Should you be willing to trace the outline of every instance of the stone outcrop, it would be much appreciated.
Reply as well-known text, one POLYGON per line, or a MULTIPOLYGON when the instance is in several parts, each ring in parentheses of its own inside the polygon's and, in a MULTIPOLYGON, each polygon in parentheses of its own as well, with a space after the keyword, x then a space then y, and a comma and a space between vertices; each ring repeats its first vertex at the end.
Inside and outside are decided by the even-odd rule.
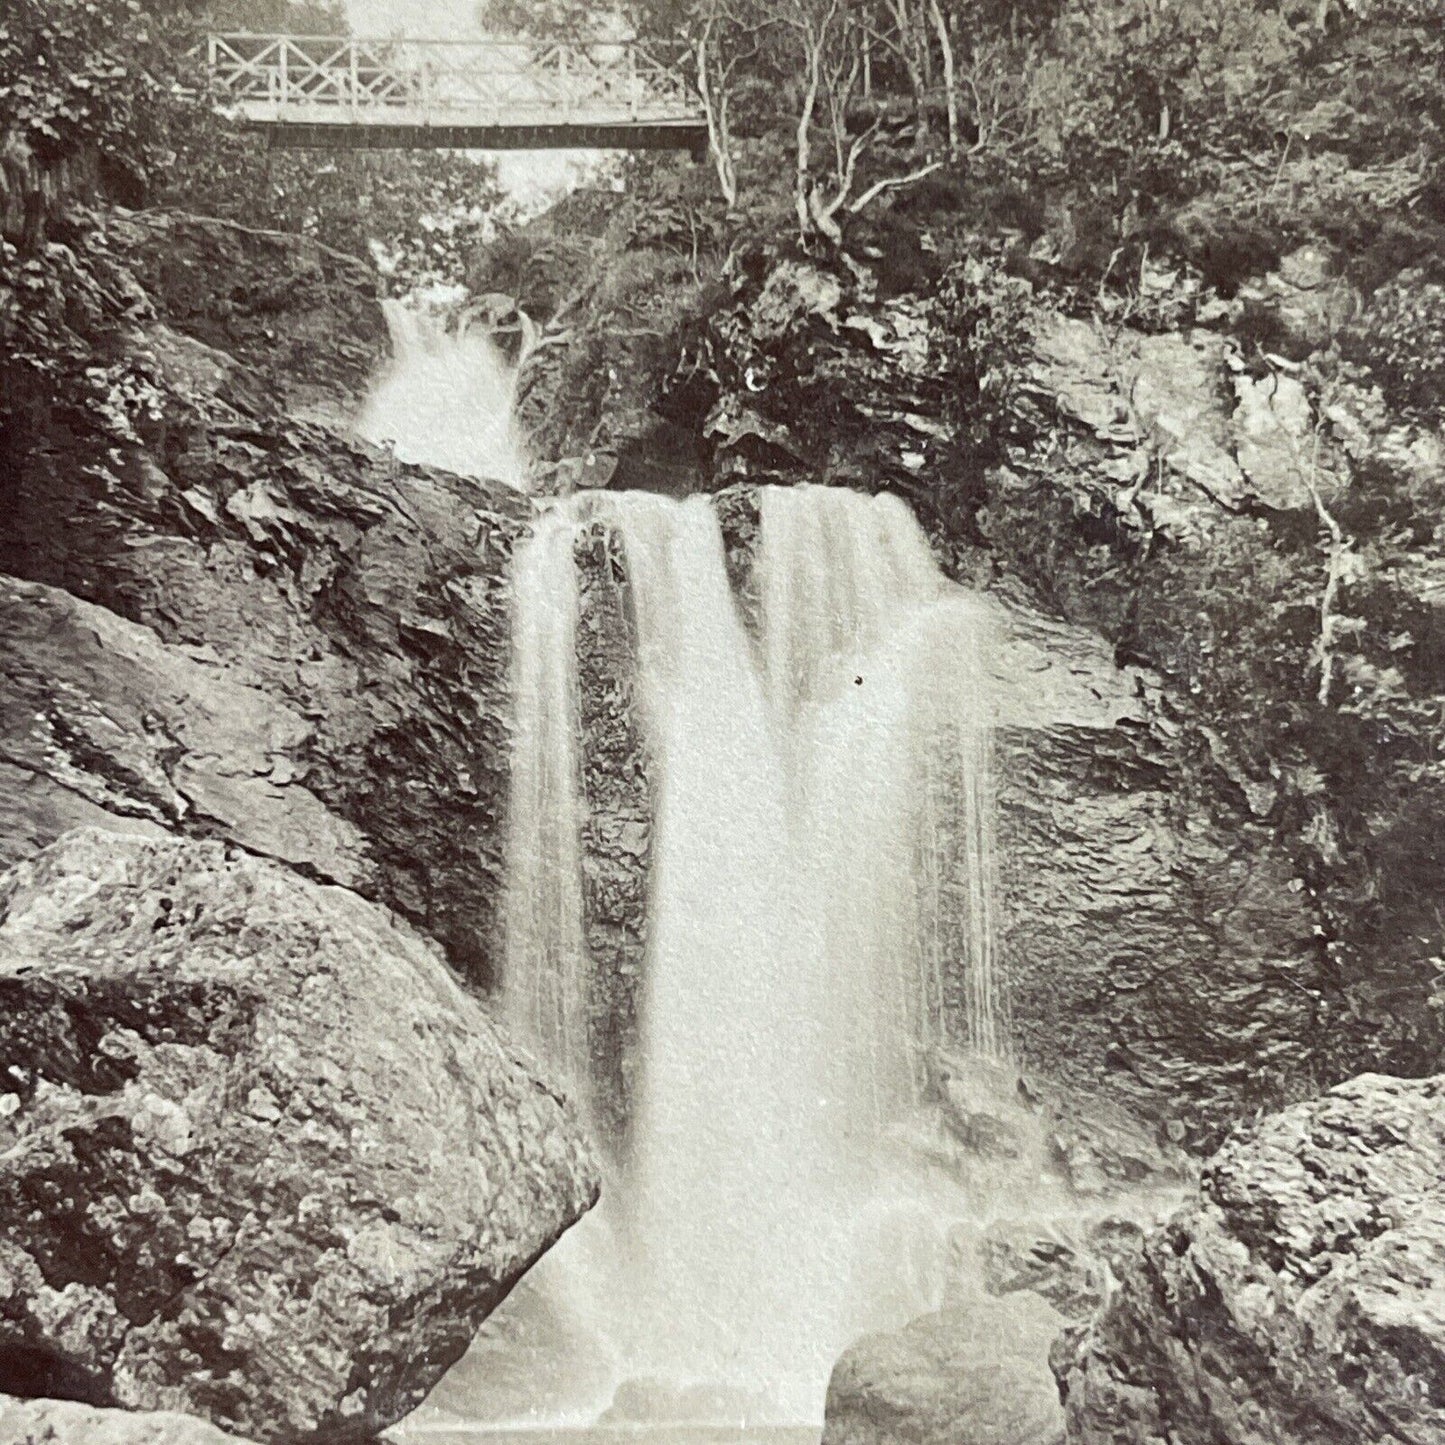
POLYGON ((646 932, 646 892, 652 849, 652 805, 645 751, 635 705, 634 642, 621 583, 622 566, 617 539, 595 528, 578 550, 581 568, 577 655, 582 742, 584 927, 594 983, 589 1012, 594 1118, 602 1134, 621 1146, 635 1090, 635 1042, 646 932))
MULTIPOLYGON (((1100 638, 1019 608, 1000 606, 991 668, 1000 703, 995 771, 999 826, 1000 957, 1009 978, 1015 1042, 1024 1068, 1054 1080, 1097 1109, 1107 1100, 1152 1123, 1161 1142, 1212 1141, 1246 1098, 1273 1107, 1310 1089, 1315 1001, 1325 985, 1314 922, 1269 831, 1224 790, 1201 791, 1177 733, 1157 709, 1158 683, 1139 668, 1120 668, 1100 638)), ((1103 1173, 1132 1168, 1093 1123, 1082 1135, 1064 1119, 1058 1145, 1082 1184, 1091 1152, 1103 1173)))
POLYGON ((1001 1297, 1027 1292, 1039 1295, 1069 1321, 1087 1321, 1107 1297, 1118 1271, 1138 1250, 1144 1233, 1132 1219, 1114 1213, 1096 1217, 1061 1215, 1042 1220, 1023 1217, 995 1220, 980 1230, 960 1228, 951 1239, 950 1281, 977 1282, 990 1295, 1001 1297))
POLYGON ((399 1419, 437 1382, 521 1274, 596 1198, 597 1177, 568 1106, 540 1082, 423 940, 395 916, 338 888, 320 886, 223 844, 76 830, 0 882, 0 1240, 0 1390, 133 1408, 182 1410, 262 1441, 362 1440, 399 1419))
POLYGON ((1066 1395, 1070 1441, 1082 1445, 1310 1445, 1329 1440, 1431 1445, 1445 1436, 1445 1080, 1363 1076, 1253 1125, 1231 1140, 1204 1169, 1200 1197, 1151 1234, 1103 1314, 1057 1353, 1055 1366, 1066 1395))
POLYGON ((1007 1299, 979 1299, 915 1320, 896 1333, 870 1336, 852 1345, 834 1369, 827 1392, 823 1445, 1014 1445, 1062 1445, 1064 1421, 1047 1362, 1049 1344, 1063 1320, 1037 1296, 1020 1295, 1007 1299))
POLYGON ((368 262, 334 251, 312 239, 177 212, 147 211, 111 215, 106 238, 154 305, 158 322, 173 333, 200 344, 231 364, 227 384, 236 396, 245 396, 259 413, 280 402, 288 414, 348 425, 354 400, 371 381, 388 335, 379 306, 376 271, 368 262))
POLYGON ((172 1412, 133 1412, 100 1409, 72 1402, 51 1400, 19 1400, 0 1397, 0 1440, 7 1445, 247 1445, 241 1440, 197 1419, 172 1412))
POLYGON ((0 571, 21 580, 5 587, 0 700, 1 862, 51 841, 66 825, 105 819, 229 839, 391 904, 440 941, 473 980, 491 982, 506 786, 507 561, 531 504, 510 489, 407 466, 349 436, 342 425, 382 347, 384 324, 365 267, 306 242, 191 217, 110 217, 91 244, 105 258, 108 292, 125 313, 94 320, 75 345, 125 349, 112 389, 121 431, 98 454, 93 444, 103 417, 57 415, 21 370, 0 378, 14 411, 0 438, 0 571))

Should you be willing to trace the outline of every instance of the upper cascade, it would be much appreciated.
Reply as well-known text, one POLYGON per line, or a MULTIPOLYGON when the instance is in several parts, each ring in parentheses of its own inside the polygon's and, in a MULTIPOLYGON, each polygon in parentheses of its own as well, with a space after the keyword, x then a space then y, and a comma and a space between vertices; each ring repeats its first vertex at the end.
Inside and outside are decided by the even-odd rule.
POLYGON ((524 359, 531 330, 524 323, 522 356, 512 363, 489 330, 470 324, 464 315, 450 325, 444 314, 423 304, 391 299, 383 303, 393 354, 368 398, 356 425, 360 435, 374 442, 391 446, 400 460, 473 477, 498 480, 520 490, 527 489, 529 470, 525 441, 513 415, 520 361, 524 359))

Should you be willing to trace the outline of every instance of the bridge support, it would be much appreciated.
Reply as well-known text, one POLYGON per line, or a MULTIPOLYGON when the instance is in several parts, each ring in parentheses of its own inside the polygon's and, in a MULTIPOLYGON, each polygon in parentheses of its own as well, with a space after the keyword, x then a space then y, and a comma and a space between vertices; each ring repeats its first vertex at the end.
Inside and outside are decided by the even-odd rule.
POLYGON ((357 124, 252 121, 247 128, 264 133, 271 149, 295 148, 340 150, 387 149, 540 150, 549 149, 610 149, 648 151, 687 151, 695 164, 705 161, 709 144, 706 125, 612 125, 542 124, 499 126, 387 124, 376 122, 357 124))

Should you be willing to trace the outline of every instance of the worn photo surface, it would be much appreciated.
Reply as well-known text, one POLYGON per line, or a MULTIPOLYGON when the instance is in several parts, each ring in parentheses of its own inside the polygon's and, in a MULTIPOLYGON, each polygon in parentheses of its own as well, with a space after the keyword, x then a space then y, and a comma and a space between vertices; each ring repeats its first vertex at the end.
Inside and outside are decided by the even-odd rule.
POLYGON ((0 0, 0 1445, 1445 1445, 1445 0, 0 0))

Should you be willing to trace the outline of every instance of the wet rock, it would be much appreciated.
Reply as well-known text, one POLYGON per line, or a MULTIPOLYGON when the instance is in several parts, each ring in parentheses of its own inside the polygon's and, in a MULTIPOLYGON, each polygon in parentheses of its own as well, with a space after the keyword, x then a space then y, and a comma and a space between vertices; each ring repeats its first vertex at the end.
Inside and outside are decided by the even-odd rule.
POLYGON ((899 1332, 868 1337, 851 1346, 834 1369, 827 1392, 823 1445, 1016 1445, 1055 1445, 1063 1439, 1063 1415, 1047 1362, 1050 1344, 1063 1320, 1038 1297, 1022 1294, 1005 1299, 976 1298, 969 1303, 915 1320, 899 1332))
POLYGON ((393 1423, 421 1400, 528 1266, 595 1199, 596 1176, 571 1114, 449 975, 433 949, 387 911, 215 842, 127 837, 81 829, 8 873, 0 887, 0 1054, 9 1091, 0 1119, 0 1377, 13 1394, 59 1394, 93 1404, 184 1411, 261 1440, 360 1440, 393 1423))
POLYGON ((365 261, 337 252, 308 237, 245 227, 233 222, 159 210, 112 214, 106 224, 107 243, 126 264, 154 306, 159 320, 180 336, 199 342, 229 363, 226 383, 237 395, 280 396, 291 413, 349 422, 353 400, 364 390, 387 347, 387 334, 380 310, 375 269, 365 261))
POLYGON ((582 785, 586 811, 582 829, 585 932, 595 981, 589 1011, 594 1124, 621 1151, 635 1090, 635 1042, 646 931, 646 894, 652 847, 649 777, 636 707, 634 665, 635 640, 630 630, 617 541, 597 531, 579 548, 580 588, 577 643, 582 785))
POLYGON ((981 1283, 990 1295, 1005 1296, 1029 1290, 1047 1300, 1066 1320, 1086 1319, 1103 1299, 1103 1284, 1092 1262, 1074 1243, 1041 1233, 1025 1224, 996 1223, 987 1229, 978 1251, 982 1268, 981 1283))
POLYGON ((1313 919, 1268 828, 1219 793, 1201 794, 1194 767, 1153 706, 1157 684, 1139 669, 1119 666, 1101 638, 1017 608, 1000 608, 989 665, 998 699, 994 776, 997 796, 999 873, 998 960, 1010 984, 1013 1041, 1024 1074, 1047 1083, 1052 1158, 1078 1191, 1104 1194, 1159 1173, 1178 1176, 1166 1143, 1213 1141, 1246 1101, 1272 1107, 1305 1089, 1314 1075, 1316 991, 1323 987, 1313 919))
POLYGON ((226 1434, 208 1423, 173 1412, 136 1412, 100 1409, 72 1402, 52 1400, 16 1400, 0 1396, 0 1439, 8 1445, 245 1445, 237 1436, 226 1434))
POLYGON ((948 1137, 968 1155, 981 1160, 1007 1161, 1021 1159, 1035 1141, 1038 1131, 1032 1108, 1019 1092, 1017 1072, 1000 1063, 976 1056, 938 1051, 929 1064, 929 1091, 948 1137))
POLYGON ((695 1422, 714 1426, 721 1421, 767 1418, 771 1403, 765 1391, 749 1392, 735 1386, 702 1382, 682 1383, 651 1377, 624 1380, 617 1388, 612 1401, 598 1422, 604 1427, 653 1426, 663 1423, 695 1422))
POLYGON ((1024 1219, 993 1222, 975 1242, 972 1231, 955 1245, 955 1254, 966 1250, 971 1257, 952 1266, 950 1276, 957 1279, 977 1277, 988 1294, 1003 1296, 1029 1291, 1042 1297, 1069 1321, 1085 1321, 1106 1300, 1120 1267, 1142 1246, 1143 1230, 1132 1220, 1116 1216, 1090 1220, 1076 1216, 1040 1221, 1024 1219))
POLYGON ((1046 1141, 1049 1160, 1076 1195, 1097 1197, 1114 1195, 1146 1185, 1154 1186, 1176 1184, 1191 1176, 1189 1162, 1179 1149, 1150 1137, 1138 1120, 1106 1099, 1081 1101, 1060 1097, 1049 1102, 1046 1141))
POLYGON ((1439 1442, 1445 1430, 1445 1079, 1405 1080, 1367 1074, 1246 1128, 1206 1165, 1199 1198, 1150 1235, 1137 1261, 1123 1270, 1121 1287, 1095 1323, 1058 1350, 1055 1366, 1066 1395, 1070 1441, 1116 1445, 1256 1445, 1302 1445, 1327 1440, 1439 1442))

